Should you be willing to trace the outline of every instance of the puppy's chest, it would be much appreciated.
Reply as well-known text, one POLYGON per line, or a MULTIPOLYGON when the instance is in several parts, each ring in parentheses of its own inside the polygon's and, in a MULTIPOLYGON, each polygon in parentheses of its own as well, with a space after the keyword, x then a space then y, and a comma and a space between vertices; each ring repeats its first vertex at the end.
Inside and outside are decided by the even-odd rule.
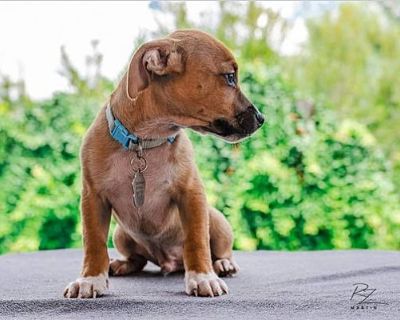
MULTIPOLYGON (((144 203, 140 208, 140 219, 150 220, 155 223, 162 223, 163 219, 163 212, 167 212, 168 207, 171 206, 171 198, 173 190, 175 171, 175 165, 165 148, 158 150, 152 150, 144 154, 147 164, 147 169, 143 172, 144 184, 144 203)), ((134 152, 122 150, 108 158, 108 164, 103 181, 103 189, 107 198, 110 202, 121 222, 138 225, 139 213, 133 202, 134 192, 133 180, 141 163, 134 152)))

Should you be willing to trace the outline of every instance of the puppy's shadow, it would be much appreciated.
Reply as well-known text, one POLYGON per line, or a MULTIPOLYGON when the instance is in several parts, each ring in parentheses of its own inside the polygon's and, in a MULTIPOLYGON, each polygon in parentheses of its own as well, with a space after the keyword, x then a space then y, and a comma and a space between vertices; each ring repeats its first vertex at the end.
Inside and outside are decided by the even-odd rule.
POLYGON ((168 279, 174 279, 181 278, 184 276, 184 272, 182 271, 170 272, 172 273, 165 274, 158 270, 150 269, 152 270, 144 270, 127 275, 121 276, 110 276, 113 278, 118 278, 135 279, 140 278, 147 279, 145 278, 151 279, 149 278, 168 279))
MULTIPOLYGON (((184 270, 181 270, 165 274, 161 272, 161 268, 157 265, 149 261, 145 267, 142 271, 136 272, 129 274, 120 276, 116 276, 109 273, 109 276, 112 278, 117 279, 121 278, 125 279, 134 278, 132 279, 145 278, 149 279, 152 278, 156 278, 160 279, 167 278, 165 279, 174 278, 179 278, 184 276, 184 270)), ((112 258, 112 260, 117 259, 119 258, 114 257, 116 258, 112 258)))

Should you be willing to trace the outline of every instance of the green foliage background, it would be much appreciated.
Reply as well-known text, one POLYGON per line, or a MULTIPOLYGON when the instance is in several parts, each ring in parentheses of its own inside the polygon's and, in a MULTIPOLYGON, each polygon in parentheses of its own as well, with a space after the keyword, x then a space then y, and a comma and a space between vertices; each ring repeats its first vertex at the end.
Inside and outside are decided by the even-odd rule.
MULTIPOLYGON (((398 73, 400 66, 399 23, 378 7, 345 4, 321 17, 308 19, 309 39, 300 53, 289 57, 281 56, 271 42, 272 33, 278 32, 282 42, 290 23, 278 14, 255 3, 241 4, 220 2, 221 12, 217 25, 206 24, 194 25, 187 17, 186 4, 163 4, 161 10, 175 18, 176 27, 197 27, 213 33, 233 50, 239 58, 241 86, 266 116, 267 122, 257 134, 241 144, 231 145, 217 139, 190 133, 210 202, 224 212, 235 230, 235 247, 239 249, 289 249, 374 248, 398 249, 400 245, 400 223, 398 123, 400 98, 398 73), (268 16, 266 25, 258 26, 260 16, 268 16)), ((83 135, 115 84, 99 75, 94 79, 87 79, 76 70, 63 49, 62 54, 63 70, 73 89, 71 93, 59 92, 46 101, 33 101, 23 93, 23 83, 15 83, 6 78, 1 81, 0 98, 0 253, 81 246, 79 208, 80 179, 79 148, 83 135)), ((89 60, 100 69, 102 56, 95 49, 89 60)), ((169 31, 160 27, 160 35, 169 31)))

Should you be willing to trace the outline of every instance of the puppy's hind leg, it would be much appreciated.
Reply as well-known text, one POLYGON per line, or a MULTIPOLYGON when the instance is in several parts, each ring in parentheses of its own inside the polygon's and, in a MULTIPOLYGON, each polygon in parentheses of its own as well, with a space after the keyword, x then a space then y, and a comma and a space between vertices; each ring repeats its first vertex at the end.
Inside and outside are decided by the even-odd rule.
POLYGON ((233 235, 231 227, 226 219, 222 213, 213 207, 209 207, 210 221, 210 242, 213 265, 214 271, 220 276, 231 276, 239 272, 239 267, 234 260, 232 255, 233 235))
POLYGON ((137 243, 127 234, 123 231, 121 227, 117 225, 114 232, 113 236, 113 240, 114 246, 118 251, 124 258, 122 259, 111 259, 109 267, 109 274, 113 276, 121 276, 130 274, 141 271, 147 263, 147 259, 142 255, 143 251, 137 243))

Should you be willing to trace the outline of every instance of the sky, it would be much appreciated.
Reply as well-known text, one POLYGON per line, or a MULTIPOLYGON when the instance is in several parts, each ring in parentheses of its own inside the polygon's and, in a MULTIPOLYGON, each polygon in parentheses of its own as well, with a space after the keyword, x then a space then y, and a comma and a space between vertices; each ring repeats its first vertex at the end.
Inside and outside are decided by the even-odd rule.
MULTIPOLYGON (((135 2, 116 1, 112 2, 100 1, 92 1, 18 2, 0 2, 0 75, 8 75, 14 80, 25 79, 27 93, 33 98, 40 99, 50 97, 55 90, 66 90, 68 86, 67 80, 60 75, 61 65, 60 47, 64 46, 73 64, 81 71, 85 71, 85 57, 92 52, 91 45, 91 40, 99 40, 98 49, 103 56, 102 73, 110 79, 116 80, 134 50, 134 40, 141 31, 155 31, 157 27, 154 17, 158 17, 164 23, 172 26, 172 22, 155 10, 151 10, 149 1, 135 2)), ((288 53, 294 52, 299 44, 306 38, 304 23, 301 19, 296 19, 296 25, 282 49, 288 53)), ((218 2, 196 1, 191 1, 187 3, 189 17, 196 20, 202 11, 207 10, 215 13, 218 8, 218 2)), ((293 16, 298 2, 292 2, 270 1, 267 5, 279 11, 285 17, 293 16)))

